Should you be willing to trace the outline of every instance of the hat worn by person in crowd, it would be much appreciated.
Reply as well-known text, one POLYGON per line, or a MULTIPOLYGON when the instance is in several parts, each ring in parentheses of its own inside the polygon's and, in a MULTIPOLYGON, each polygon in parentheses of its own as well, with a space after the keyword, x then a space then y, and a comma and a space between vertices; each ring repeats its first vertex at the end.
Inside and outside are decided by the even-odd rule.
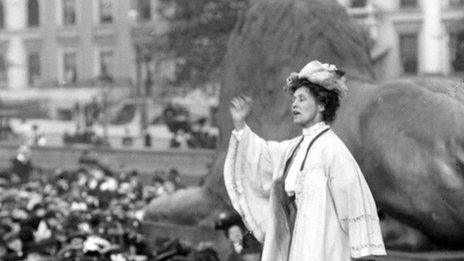
POLYGON ((312 83, 319 85, 327 90, 331 90, 336 92, 340 95, 345 96, 348 89, 346 83, 345 72, 338 70, 336 66, 331 64, 325 63, 324 64, 316 60, 310 62, 301 69, 299 73, 293 71, 287 79, 287 86, 283 88, 287 91, 292 90, 299 79, 305 79, 312 83))

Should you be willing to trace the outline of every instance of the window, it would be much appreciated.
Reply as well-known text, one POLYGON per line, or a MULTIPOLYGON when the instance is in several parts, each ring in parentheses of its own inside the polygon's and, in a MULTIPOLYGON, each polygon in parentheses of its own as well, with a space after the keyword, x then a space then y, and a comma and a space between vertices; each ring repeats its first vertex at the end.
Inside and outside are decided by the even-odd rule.
POLYGON ((74 52, 65 52, 63 56, 63 80, 64 84, 75 84, 77 81, 77 64, 76 53, 74 52))
POLYGON ((418 43, 417 34, 412 33, 414 34, 406 34, 400 35, 400 52, 404 73, 410 74, 414 74, 417 73, 417 49, 418 43))
POLYGON ((351 6, 349 7, 356 8, 361 8, 366 7, 367 3, 367 0, 352 0, 351 2, 351 6))
POLYGON ((4 55, 2 54, 0 54, 0 88, 7 88, 8 86, 8 69, 7 62, 4 55))
POLYGON ((417 0, 400 0, 400 7, 403 8, 413 8, 417 7, 417 0))
POLYGON ((137 12, 137 16, 139 21, 147 21, 151 20, 151 1, 149 0, 133 0, 134 2, 135 8, 134 8, 137 12))
POLYGON ((76 23, 76 4, 75 0, 63 0, 62 4, 63 12, 62 14, 63 20, 62 22, 64 26, 68 26, 75 25, 76 23))
POLYGON ((27 21, 27 25, 30 27, 35 27, 39 26, 39 7, 38 0, 28 0, 27 3, 27 16, 28 14, 27 21))
POLYGON ((99 19, 100 23, 104 24, 108 23, 112 23, 113 19, 112 10, 112 0, 99 0, 99 19))
POLYGON ((3 29, 4 27, 4 18, 5 20, 4 13, 4 8, 3 1, 0 1, 0 29, 3 29))
POLYGON ((455 72, 464 72, 464 31, 454 33, 450 35, 449 47, 450 51, 451 64, 454 71, 455 72))
POLYGON ((99 54, 99 65, 100 75, 105 75, 112 76, 114 75, 113 62, 113 51, 109 50, 104 50, 106 51, 101 51, 99 54))
POLYGON ((28 80, 29 86, 37 86, 40 80, 41 69, 40 64, 40 57, 39 53, 29 53, 27 63, 28 61, 28 80))
POLYGON ((449 0, 449 5, 452 7, 459 7, 464 6, 464 0, 449 0))

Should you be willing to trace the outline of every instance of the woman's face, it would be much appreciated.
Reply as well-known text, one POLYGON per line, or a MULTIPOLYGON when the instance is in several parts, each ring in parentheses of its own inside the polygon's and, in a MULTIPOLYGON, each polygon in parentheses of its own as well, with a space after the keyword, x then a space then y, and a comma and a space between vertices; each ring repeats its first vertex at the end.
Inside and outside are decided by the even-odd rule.
POLYGON ((322 112, 324 111, 324 107, 322 105, 318 104, 316 100, 310 92, 308 88, 304 87, 300 87, 294 92, 292 100, 292 111, 294 123, 295 123, 305 128, 309 127, 321 121, 322 121, 322 112))

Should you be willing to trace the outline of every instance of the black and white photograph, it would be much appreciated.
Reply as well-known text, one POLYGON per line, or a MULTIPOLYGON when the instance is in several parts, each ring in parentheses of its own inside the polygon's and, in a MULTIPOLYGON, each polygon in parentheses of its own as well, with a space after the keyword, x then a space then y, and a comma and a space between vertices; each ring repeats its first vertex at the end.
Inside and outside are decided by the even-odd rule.
POLYGON ((0 261, 410 261, 464 261, 464 0, 0 0, 0 261))

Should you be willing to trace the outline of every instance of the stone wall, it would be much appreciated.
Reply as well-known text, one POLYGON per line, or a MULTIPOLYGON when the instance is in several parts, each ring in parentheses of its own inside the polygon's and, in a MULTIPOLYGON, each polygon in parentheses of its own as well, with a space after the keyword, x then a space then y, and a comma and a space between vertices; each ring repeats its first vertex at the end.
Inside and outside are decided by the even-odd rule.
MULTIPOLYGON (((94 156, 103 164, 113 170, 137 170, 137 171, 150 174, 157 170, 168 170, 175 167, 186 180, 195 181, 208 173, 208 166, 213 162, 215 155, 214 151, 206 150, 160 150, 93 148, 85 146, 59 147, 31 147, 31 157, 34 165, 42 168, 49 169, 60 167, 69 168, 76 168, 78 165, 78 160, 84 151, 88 151, 89 155, 94 156)), ((0 168, 8 168, 10 163, 10 159, 16 156, 17 146, 13 145, 2 145, 0 148, 0 168)))

